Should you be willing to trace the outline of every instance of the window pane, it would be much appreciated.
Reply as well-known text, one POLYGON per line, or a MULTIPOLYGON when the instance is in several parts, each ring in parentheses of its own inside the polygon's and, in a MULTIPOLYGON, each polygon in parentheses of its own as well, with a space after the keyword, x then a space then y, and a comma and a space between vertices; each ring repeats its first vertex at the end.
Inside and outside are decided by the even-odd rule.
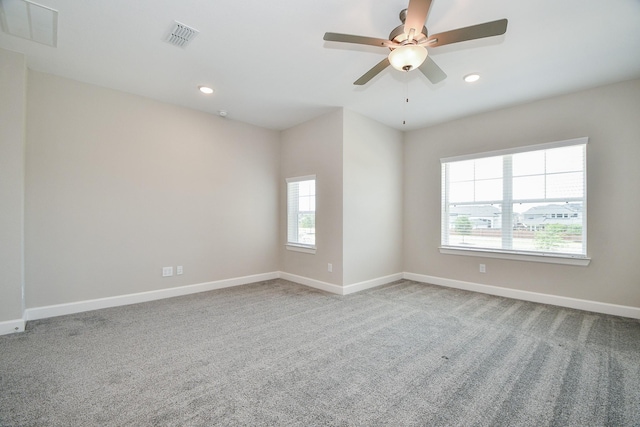
POLYGON ((502 200, 503 193, 502 183, 502 179, 492 179, 490 180, 476 181, 475 201, 493 201, 502 200))
POLYGON ((575 171, 583 171, 583 158, 584 146, 568 146, 570 147, 565 147, 547 150, 546 165, 546 173, 566 172, 575 171))
POLYGON ((474 179, 474 159, 469 161, 463 161, 450 163, 448 166, 449 168, 449 182, 469 181, 474 179))
POLYGON ((545 155, 544 151, 536 151, 532 152, 519 153, 512 155, 513 176, 519 176, 543 174, 545 173, 545 155))
POLYGON ((287 239, 288 243, 292 243, 315 246, 315 180, 305 180, 289 182, 287 186, 287 239))
POLYGON ((306 213, 304 214, 300 214, 298 220, 299 238, 298 243, 313 245, 315 245, 315 214, 311 213, 306 213))
POLYGON ((530 199, 540 199, 545 197, 545 178, 543 174, 539 176, 530 176, 513 178, 513 200, 530 199))
POLYGON ((299 211, 305 212, 306 211, 310 211, 310 201, 309 197, 300 197, 299 200, 299 211))
POLYGON ((514 204, 514 215, 518 219, 513 234, 513 250, 551 252, 560 253, 579 254, 584 253, 583 240, 583 203, 557 203, 551 204, 537 203, 514 204))
POLYGON ((549 175, 547 177, 547 198, 582 198, 584 194, 583 174, 581 171, 576 173, 565 173, 549 175))
POLYGON ((502 177, 503 169, 503 159, 502 155, 497 157, 491 157, 480 159, 475 160, 475 179, 477 180, 481 179, 500 178, 502 177))
POLYGON ((450 202, 469 202, 474 201, 474 182, 460 182, 458 183, 452 183, 450 186, 450 191, 449 198, 450 202))
POLYGON ((299 192, 300 196, 308 196, 313 194, 315 185, 314 186, 314 181, 302 181, 300 182, 299 183, 299 192))
POLYGON ((465 205, 461 206, 451 205, 449 209, 448 227, 449 237, 448 245, 457 246, 462 246, 466 248, 490 248, 497 249, 501 248, 502 243, 501 234, 501 212, 498 206, 478 204, 476 205, 465 205))

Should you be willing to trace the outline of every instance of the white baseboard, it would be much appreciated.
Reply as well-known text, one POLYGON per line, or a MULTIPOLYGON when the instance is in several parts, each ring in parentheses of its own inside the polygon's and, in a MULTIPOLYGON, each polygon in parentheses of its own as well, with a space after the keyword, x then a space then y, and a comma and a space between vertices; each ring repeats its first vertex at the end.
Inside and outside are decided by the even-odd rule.
POLYGON ((447 287, 466 290, 516 299, 632 318, 640 319, 640 308, 572 298, 512 289, 412 273, 404 272, 344 286, 337 285, 284 272, 266 273, 159 290, 40 307, 25 309, 24 318, 0 322, 0 335, 24 331, 26 321, 71 314, 99 309, 145 302, 236 286, 280 278, 339 295, 347 295, 386 284, 401 279, 405 279, 447 287))
POLYGON ((382 277, 344 286, 342 295, 346 295, 358 292, 363 290, 372 288, 380 286, 399 280, 403 279, 403 273, 398 273, 391 275, 382 277))
POLYGON ((317 280, 284 272, 279 272, 279 278, 290 281, 307 286, 318 289, 328 292, 340 295, 344 295, 344 290, 342 286, 329 283, 317 280))
POLYGON ((26 323, 24 319, 13 319, 15 320, 4 321, 0 322, 0 335, 4 335, 19 332, 23 332, 25 329, 25 325, 26 323))
POLYGON ((33 320, 71 314, 99 309, 145 302, 162 299, 236 286, 267 280, 275 279, 279 277, 279 272, 272 272, 222 280, 152 291, 74 302, 62 304, 31 308, 26 309, 25 314, 25 320, 33 320))
POLYGON ((391 275, 343 286, 332 284, 302 276, 300 276, 284 272, 280 272, 280 278, 311 287, 339 295, 347 295, 386 284, 403 278, 403 273, 398 273, 391 275))
POLYGON ((587 300, 519 290, 456 280, 405 272, 402 277, 405 279, 447 287, 471 291, 515 299, 564 307, 588 311, 631 318, 640 319, 640 308, 587 300))

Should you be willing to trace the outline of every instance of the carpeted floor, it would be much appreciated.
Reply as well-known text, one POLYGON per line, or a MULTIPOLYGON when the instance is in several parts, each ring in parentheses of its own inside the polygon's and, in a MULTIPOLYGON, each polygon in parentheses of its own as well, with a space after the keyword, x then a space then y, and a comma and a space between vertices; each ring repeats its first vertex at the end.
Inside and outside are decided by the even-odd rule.
POLYGON ((502 426, 640 426, 640 321, 507 299, 406 281, 402 281, 348 296, 333 295, 281 280, 277 280, 165 300, 29 322, 25 333, 0 336, 0 426, 277 426, 502 426))

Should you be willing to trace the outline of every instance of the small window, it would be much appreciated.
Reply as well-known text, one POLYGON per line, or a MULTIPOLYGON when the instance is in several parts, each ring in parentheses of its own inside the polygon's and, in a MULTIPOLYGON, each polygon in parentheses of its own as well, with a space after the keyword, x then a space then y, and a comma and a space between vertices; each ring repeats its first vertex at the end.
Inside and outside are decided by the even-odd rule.
POLYGON ((315 175, 287 179, 287 248, 295 250, 300 250, 313 253, 316 242, 315 237, 316 183, 315 175))
POLYGON ((442 171, 442 215, 441 244, 443 249, 486 251, 515 254, 586 258, 586 149, 587 137, 578 139, 469 156, 441 159, 442 171))

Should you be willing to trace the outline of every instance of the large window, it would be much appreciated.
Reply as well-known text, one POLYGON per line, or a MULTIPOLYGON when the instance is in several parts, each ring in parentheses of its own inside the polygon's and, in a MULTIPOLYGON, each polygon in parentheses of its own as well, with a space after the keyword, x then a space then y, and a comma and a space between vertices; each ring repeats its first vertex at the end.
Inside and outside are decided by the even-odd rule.
POLYGON ((482 154, 441 159, 442 175, 442 218, 441 241, 442 248, 518 254, 576 258, 586 258, 586 151, 587 137, 571 140, 482 154))
POLYGON ((287 179, 287 243, 288 247, 307 249, 315 249, 315 211, 316 207, 315 198, 315 175, 287 179))

